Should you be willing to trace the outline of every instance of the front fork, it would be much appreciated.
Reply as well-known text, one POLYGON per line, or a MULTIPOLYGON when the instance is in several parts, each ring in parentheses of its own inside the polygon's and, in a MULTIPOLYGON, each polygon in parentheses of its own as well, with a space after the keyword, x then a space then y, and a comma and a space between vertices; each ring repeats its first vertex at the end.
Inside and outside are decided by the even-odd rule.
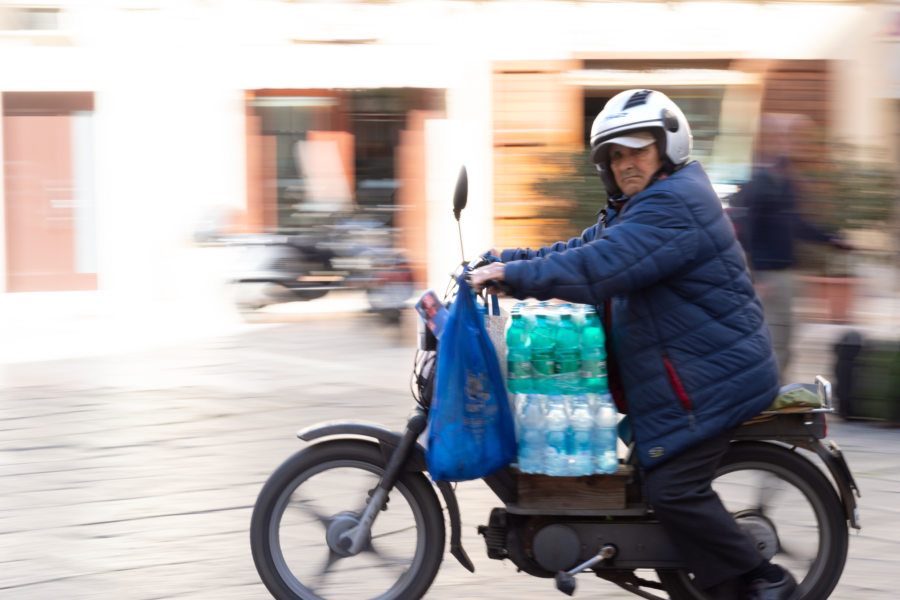
MULTIPOLYGON (((384 507, 389 493, 404 470, 423 472, 427 470, 424 449, 416 442, 427 425, 427 416, 423 410, 417 407, 408 421, 403 435, 375 425, 347 422, 335 422, 315 425, 297 432, 298 437, 305 441, 312 441, 323 437, 352 435, 373 438, 379 442, 388 461, 384 472, 357 524, 341 534, 338 542, 342 551, 352 554, 358 552, 364 547, 378 513, 384 507)), ((474 573, 474 566, 461 544, 461 521, 458 503, 454 491, 448 482, 439 480, 436 484, 445 501, 451 528, 450 553, 469 571, 474 573)))
POLYGON ((382 476, 359 520, 358 524, 342 534, 339 540, 341 547, 351 554, 356 554, 361 551, 370 536, 371 528, 377 515, 384 507, 390 491, 397 481, 405 465, 410 457, 413 446, 424 430, 427 423, 424 413, 413 414, 407 423, 406 429, 396 449, 390 454, 390 458, 382 476))

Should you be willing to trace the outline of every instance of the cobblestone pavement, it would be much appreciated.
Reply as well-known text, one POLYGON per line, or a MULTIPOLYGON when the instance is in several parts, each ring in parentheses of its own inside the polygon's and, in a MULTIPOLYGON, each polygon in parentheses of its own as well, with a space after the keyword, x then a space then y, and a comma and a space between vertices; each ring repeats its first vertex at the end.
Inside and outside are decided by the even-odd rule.
MULTIPOLYGON (((298 428, 322 420, 352 417, 399 428, 411 405, 408 383, 415 337, 408 326, 386 327, 369 315, 345 315, 326 319, 303 318, 230 326, 219 333, 141 348, 127 347, 55 360, 21 360, 7 347, 0 369, 0 597, 18 600, 81 599, 150 600, 244 600, 269 598, 254 569, 249 551, 248 525, 255 496, 272 469, 303 444, 294 437, 298 428)), ((861 489, 862 532, 852 536, 846 572, 832 598, 845 600, 895 599, 900 563, 900 523, 897 500, 900 495, 900 433, 874 424, 832 420, 829 434, 843 446, 861 489)), ((479 482, 459 485, 465 533, 463 542, 477 569, 470 575, 448 553, 428 599, 561 598, 551 582, 516 573, 511 563, 489 560, 476 530, 497 503, 479 482)), ((804 330, 800 337, 812 347, 796 370, 827 370, 827 348, 837 330, 804 330)), ((576 598, 636 598, 604 582, 582 575, 576 598)))

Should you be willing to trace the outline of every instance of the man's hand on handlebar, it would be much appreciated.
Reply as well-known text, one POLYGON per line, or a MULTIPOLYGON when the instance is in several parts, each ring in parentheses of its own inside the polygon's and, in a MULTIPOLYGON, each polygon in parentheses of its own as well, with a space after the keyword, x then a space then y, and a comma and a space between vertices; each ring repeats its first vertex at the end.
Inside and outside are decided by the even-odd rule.
POLYGON ((479 267, 469 273, 469 282, 476 291, 480 292, 486 289, 489 294, 505 293, 509 292, 508 284, 505 284, 505 264, 501 262, 492 262, 484 266, 479 267))

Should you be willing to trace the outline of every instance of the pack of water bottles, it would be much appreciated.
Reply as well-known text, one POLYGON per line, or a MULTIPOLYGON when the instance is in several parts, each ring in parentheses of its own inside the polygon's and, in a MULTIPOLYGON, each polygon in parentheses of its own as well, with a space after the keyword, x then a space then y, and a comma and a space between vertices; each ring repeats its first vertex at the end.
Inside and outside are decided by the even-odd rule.
POLYGON ((594 306, 520 302, 513 308, 506 333, 507 359, 507 388, 514 403, 518 449, 518 467, 521 472, 563 476, 578 476, 599 473, 614 473, 618 467, 617 442, 618 413, 608 391, 604 332, 594 306))

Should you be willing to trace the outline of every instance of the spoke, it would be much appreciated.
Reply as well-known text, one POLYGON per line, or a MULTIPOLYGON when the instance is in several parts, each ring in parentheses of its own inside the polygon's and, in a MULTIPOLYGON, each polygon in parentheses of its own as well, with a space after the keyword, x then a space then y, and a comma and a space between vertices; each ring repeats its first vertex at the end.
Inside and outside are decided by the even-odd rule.
MULTIPOLYGON (((391 568, 399 575, 403 575, 409 568, 412 561, 412 557, 400 557, 392 553, 392 551, 396 544, 385 543, 391 541, 391 537, 406 532, 417 530, 417 525, 414 523, 405 527, 399 527, 372 535, 361 552, 373 554, 381 568, 387 567, 391 568)), ((408 548, 408 544, 404 542, 400 547, 404 549, 408 548)))
POLYGON ((289 503, 288 507, 299 511, 311 517, 323 526, 327 528, 328 524, 334 519, 331 516, 327 517, 318 512, 312 504, 312 500, 298 499, 294 499, 289 503))
POLYGON ((373 554, 378 560, 378 568, 389 568, 399 576, 401 576, 407 572, 412 562, 412 558, 401 558, 388 552, 380 545, 377 549, 375 545, 370 543, 363 551, 373 554))
POLYGON ((391 531, 388 531, 372 536, 372 540, 385 537, 399 533, 416 529, 417 525, 414 524, 407 527, 402 528, 391 531))
MULTIPOLYGON (((303 498, 299 486, 294 492, 294 496, 290 502, 288 507, 295 508, 311 517, 327 528, 338 512, 351 512, 358 515, 362 513, 368 501, 370 494, 366 492, 358 491, 346 491, 340 494, 342 498, 362 498, 361 506, 354 510, 346 511, 335 510, 335 512, 327 516, 319 512, 316 507, 320 505, 327 505, 326 500, 321 500, 317 501, 310 499, 303 498)), ((304 489, 314 489, 323 485, 327 488, 327 484, 321 482, 317 482, 312 486, 307 485, 304 489)), ((370 485, 363 485, 362 488, 369 489, 370 485)))
POLYGON ((317 573, 313 569, 313 578, 310 585, 307 587, 314 593, 324 585, 327 579, 327 577, 331 572, 332 566, 339 561, 342 557, 334 551, 329 549, 327 557, 317 573))
POLYGON ((412 558, 399 558, 393 557, 390 553, 385 551, 384 544, 374 544, 373 542, 379 539, 383 541, 393 535, 409 531, 415 531, 418 527, 414 524, 410 526, 380 533, 371 538, 367 546, 363 551, 370 552, 376 556, 387 566, 393 565, 400 567, 399 572, 401 574, 407 570, 412 558))
POLYGON ((767 515, 769 509, 776 504, 775 498, 782 490, 781 479, 772 474, 768 473, 763 473, 761 478, 762 480, 758 488, 757 506, 756 507, 760 514, 767 515))

